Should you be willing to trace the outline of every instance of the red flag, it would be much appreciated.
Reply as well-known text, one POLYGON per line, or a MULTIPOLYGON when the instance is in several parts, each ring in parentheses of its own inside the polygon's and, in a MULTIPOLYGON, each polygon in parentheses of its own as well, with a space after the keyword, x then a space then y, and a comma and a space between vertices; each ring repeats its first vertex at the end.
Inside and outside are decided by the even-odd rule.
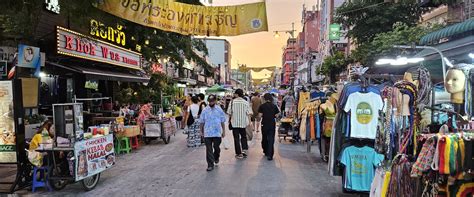
POLYGON ((14 77, 16 70, 16 66, 15 66, 11 68, 8 74, 8 79, 12 79, 14 77))

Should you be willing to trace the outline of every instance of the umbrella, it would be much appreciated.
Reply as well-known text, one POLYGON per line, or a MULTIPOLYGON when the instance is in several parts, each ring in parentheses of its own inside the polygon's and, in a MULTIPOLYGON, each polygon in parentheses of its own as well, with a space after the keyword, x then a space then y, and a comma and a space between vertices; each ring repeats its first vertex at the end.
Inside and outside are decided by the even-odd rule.
POLYGON ((216 84, 217 85, 212 86, 212 87, 207 89, 206 92, 206 93, 210 93, 225 92, 226 90, 226 89, 222 87, 221 86, 216 84))
POLYGON ((270 90, 269 93, 278 94, 280 93, 279 90, 274 88, 275 89, 270 90))

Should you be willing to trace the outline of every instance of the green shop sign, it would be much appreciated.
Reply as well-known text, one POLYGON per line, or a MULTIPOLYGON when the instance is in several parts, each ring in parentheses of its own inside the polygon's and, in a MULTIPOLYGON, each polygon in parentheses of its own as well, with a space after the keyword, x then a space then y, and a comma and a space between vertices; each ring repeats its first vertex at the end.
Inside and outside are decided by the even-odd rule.
POLYGON ((340 38, 340 24, 331 24, 329 27, 329 40, 333 41, 335 40, 339 40, 340 38))

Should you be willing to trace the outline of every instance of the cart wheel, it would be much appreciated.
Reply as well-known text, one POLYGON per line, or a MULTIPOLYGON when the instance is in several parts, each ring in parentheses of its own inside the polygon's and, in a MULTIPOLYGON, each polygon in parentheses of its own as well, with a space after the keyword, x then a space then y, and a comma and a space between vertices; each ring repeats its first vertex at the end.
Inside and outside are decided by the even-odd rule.
POLYGON ((150 138, 144 138, 144 141, 146 145, 150 144, 151 140, 150 138))
POLYGON ((167 144, 170 142, 170 138, 171 136, 166 137, 168 138, 163 138, 164 143, 167 144))
MULTIPOLYGON (((58 191, 64 189, 68 183, 68 181, 66 180, 62 180, 54 179, 56 180, 50 179, 49 182, 50 186, 55 190, 58 191)), ((59 167, 55 167, 57 168, 53 169, 52 174, 53 176, 57 176, 60 175, 60 171, 61 171, 59 167)))
POLYGON ((82 180, 82 184, 84 188, 86 191, 90 191, 94 189, 97 185, 99 181, 100 177, 100 173, 95 175, 94 175, 90 177, 86 178, 82 180))

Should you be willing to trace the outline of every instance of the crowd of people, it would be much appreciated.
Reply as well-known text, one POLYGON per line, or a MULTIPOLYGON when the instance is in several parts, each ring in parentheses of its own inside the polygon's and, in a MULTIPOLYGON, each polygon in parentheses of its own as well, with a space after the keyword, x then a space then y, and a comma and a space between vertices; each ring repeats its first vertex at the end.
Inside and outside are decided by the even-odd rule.
POLYGON ((262 132, 262 145, 263 152, 268 160, 273 160, 275 135, 276 129, 276 119, 280 113, 279 107, 276 104, 276 96, 268 93, 261 95, 258 93, 254 93, 249 96, 241 89, 236 89, 232 97, 219 97, 215 95, 208 95, 206 100, 205 94, 190 95, 184 100, 178 104, 179 110, 182 113, 177 115, 181 121, 180 126, 187 135, 187 147, 198 147, 205 144, 206 150, 206 158, 208 165, 207 171, 211 171, 219 164, 220 152, 220 146, 226 136, 226 130, 232 132, 235 154, 235 159, 243 159, 248 157, 248 152, 249 146, 247 142, 251 140, 254 131, 258 132, 262 132), (226 122, 228 123, 226 128, 226 122))

